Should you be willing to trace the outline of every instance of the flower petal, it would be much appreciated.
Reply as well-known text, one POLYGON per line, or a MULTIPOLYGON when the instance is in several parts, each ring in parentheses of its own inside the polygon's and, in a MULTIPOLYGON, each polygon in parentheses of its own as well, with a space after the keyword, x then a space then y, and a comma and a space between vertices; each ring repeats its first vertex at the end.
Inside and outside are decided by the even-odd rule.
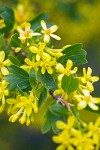
POLYGON ((11 61, 8 59, 7 59, 2 63, 6 66, 10 66, 11 65, 11 61))
POLYGON ((51 33, 55 32, 58 28, 56 25, 54 25, 50 27, 51 33))
POLYGON ((51 37, 57 40, 61 40, 62 39, 58 36, 54 34, 50 34, 51 37))
POLYGON ((43 51, 43 56, 42 57, 48 61, 52 60, 51 59, 51 56, 48 54, 44 52, 43 51))
POLYGON ((36 60, 39 61, 41 57, 39 54, 36 54, 36 60))
POLYGON ((87 106, 87 103, 84 101, 82 101, 78 103, 77 106, 78 110, 82 110, 83 109, 87 106))
POLYGON ((3 62, 5 58, 5 54, 4 51, 1 51, 0 54, 0 62, 3 62))
POLYGON ((37 53, 38 49, 38 48, 34 46, 30 46, 29 49, 31 52, 36 53, 37 53))
POLYGON ((47 70, 48 73, 51 74, 53 73, 53 70, 50 66, 47 70))
POLYGON ((2 74, 5 75, 9 74, 9 72, 7 68, 6 67, 2 67, 1 70, 2 74))
POLYGON ((28 58, 24 58, 26 59, 24 60, 26 64, 31 65, 31 62, 28 58))
POLYGON ((94 110, 98 110, 99 109, 98 106, 97 106, 93 103, 89 102, 91 103, 88 103, 89 107, 94 110))
POLYGON ((44 43, 40 44, 39 49, 39 50, 43 51, 46 45, 47 44, 44 43))
POLYGON ((41 25, 44 30, 48 29, 47 28, 46 24, 44 20, 41 20, 41 25))
POLYGON ((75 121, 75 117, 71 116, 68 118, 68 124, 67 124, 70 128, 74 125, 75 121))
POLYGON ((32 32, 34 33, 30 33, 31 36, 40 36, 42 34, 38 33, 32 32))
POLYGON ((44 36, 44 42, 47 43, 50 41, 50 36, 46 34, 44 36))
POLYGON ((87 70, 87 76, 91 76, 92 72, 92 70, 89 66, 87 70))
POLYGON ((44 65, 41 69, 41 73, 44 74, 45 74, 46 69, 45 69, 44 65))
POLYGON ((56 66, 56 69, 59 73, 63 73, 65 69, 64 70, 64 66, 60 63, 59 62, 56 66))
POLYGON ((65 123, 61 121, 57 121, 56 124, 57 128, 61 129, 65 129, 66 128, 66 124, 65 123))

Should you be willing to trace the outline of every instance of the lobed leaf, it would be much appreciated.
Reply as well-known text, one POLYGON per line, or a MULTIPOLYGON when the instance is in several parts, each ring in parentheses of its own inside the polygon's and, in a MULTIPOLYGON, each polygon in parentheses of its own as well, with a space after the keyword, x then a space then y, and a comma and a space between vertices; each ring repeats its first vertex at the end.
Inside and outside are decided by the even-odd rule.
POLYGON ((22 47, 22 43, 21 42, 18 38, 18 34, 16 32, 14 35, 13 34, 11 38, 10 45, 13 47, 22 47))
POLYGON ((37 77, 38 81, 40 81, 46 88, 54 90, 57 89, 57 86, 52 76, 46 72, 45 74, 42 74, 40 68, 37 73, 37 77))
POLYGON ((65 65, 68 59, 72 60, 75 66, 81 65, 87 63, 86 57, 86 53, 87 54, 85 50, 82 49, 82 47, 83 45, 79 43, 72 45, 64 49, 62 52, 64 55, 60 57, 57 61, 62 64, 65 65))
POLYGON ((61 85, 63 90, 68 93, 75 91, 78 87, 79 83, 78 79, 74 78, 71 74, 70 76, 64 75, 62 79, 62 81, 61 85))
POLYGON ((39 107, 41 107, 43 105, 47 98, 47 92, 46 88, 44 88, 40 95, 39 102, 39 107))
POLYGON ((18 67, 18 66, 13 65, 9 67, 8 67, 10 72, 12 72, 12 74, 6 75, 5 78, 9 83, 8 89, 9 88, 11 90, 18 90, 18 87, 22 88, 20 89, 25 89, 29 87, 30 87, 29 81, 29 77, 28 73, 24 70, 18 67))
POLYGON ((0 15, 2 18, 2 20, 3 18, 6 26, 1 29, 0 30, 1 33, 9 33, 7 32, 11 31, 12 27, 13 29, 14 23, 14 13, 12 9, 7 7, 0 9, 0 15))

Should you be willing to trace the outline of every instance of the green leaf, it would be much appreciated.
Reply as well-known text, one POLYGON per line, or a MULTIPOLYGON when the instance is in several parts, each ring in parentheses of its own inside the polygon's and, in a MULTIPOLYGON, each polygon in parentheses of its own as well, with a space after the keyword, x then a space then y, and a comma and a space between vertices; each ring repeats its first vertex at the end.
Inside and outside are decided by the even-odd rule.
POLYGON ((3 33, 2 35, 1 33, 0 38, 0 51, 4 51, 5 53, 5 60, 8 55, 10 50, 10 48, 8 44, 7 44, 3 33))
POLYGON ((35 29, 39 28, 40 24, 40 21, 43 20, 47 20, 48 18, 48 14, 42 13, 40 14, 30 21, 31 27, 33 30, 37 30, 35 29))
POLYGON ((45 74, 42 74, 40 68, 37 73, 37 77, 38 81, 40 81, 46 88, 54 90, 57 89, 57 86, 52 76, 46 72, 45 74))
POLYGON ((46 88, 44 88, 40 95, 39 102, 39 107, 41 107, 43 105, 47 98, 47 92, 46 88))
POLYGON ((4 34, 1 34, 0 37, 0 51, 7 49, 6 48, 6 44, 4 36, 4 34))
POLYGON ((29 76, 29 80, 31 87, 35 87, 36 85, 36 74, 34 69, 32 68, 30 71, 29 76))
POLYGON ((22 55, 22 53, 17 54, 17 57, 16 57, 19 61, 21 64, 22 66, 24 63, 24 61, 25 57, 26 56, 22 55))
POLYGON ((78 79, 74 78, 71 74, 70 76, 64 75, 62 79, 62 81, 61 85, 63 90, 68 93, 75 91, 78 87, 79 84, 78 79))
POLYGON ((22 47, 22 43, 21 42, 18 38, 18 34, 16 32, 11 38, 10 45, 13 47, 22 47))
POLYGON ((12 27, 13 29, 14 23, 14 13, 12 9, 7 7, 0 9, 0 15, 2 19, 4 19, 5 24, 6 26, 4 28, 0 29, 0 32, 3 33, 9 33, 7 32, 11 31, 12 27))
POLYGON ((42 133, 46 133, 51 129, 52 123, 55 118, 55 116, 49 111, 51 110, 47 110, 45 116, 45 120, 43 124, 41 129, 42 131, 42 133))
POLYGON ((6 75, 5 78, 9 83, 9 87, 8 85, 9 90, 15 91, 13 90, 18 90, 18 87, 22 88, 20 89, 25 89, 29 87, 30 87, 29 81, 29 77, 28 73, 24 70, 18 67, 18 66, 13 65, 8 68, 11 73, 12 71, 12 74, 6 75))
POLYGON ((19 75, 24 77, 29 78, 29 76, 27 72, 21 68, 15 65, 12 65, 8 67, 9 71, 16 75, 19 75))
POLYGON ((69 113, 67 108, 66 107, 61 105, 62 104, 57 103, 55 103, 49 107, 49 109, 54 115, 59 116, 65 116, 69 114, 67 113, 69 113))
POLYGON ((56 121, 60 120, 64 120, 64 117, 62 116, 56 115, 53 113, 52 112, 50 109, 50 108, 55 102, 54 100, 48 107, 45 113, 45 117, 44 115, 45 119, 44 121, 41 129, 42 129, 42 133, 46 133, 46 132, 50 131, 51 127, 52 129, 55 133, 58 131, 58 130, 55 125, 56 123, 56 121))
POLYGON ((64 55, 60 57, 57 61, 62 64, 65 65, 68 59, 72 60, 75 66, 80 65, 87 63, 86 57, 86 53, 87 54, 85 50, 82 49, 82 47, 83 45, 79 43, 77 44, 75 44, 68 47, 63 50, 62 52, 64 55))
POLYGON ((17 66, 21 66, 20 61, 12 55, 9 55, 8 57, 11 62, 15 65, 17 66))

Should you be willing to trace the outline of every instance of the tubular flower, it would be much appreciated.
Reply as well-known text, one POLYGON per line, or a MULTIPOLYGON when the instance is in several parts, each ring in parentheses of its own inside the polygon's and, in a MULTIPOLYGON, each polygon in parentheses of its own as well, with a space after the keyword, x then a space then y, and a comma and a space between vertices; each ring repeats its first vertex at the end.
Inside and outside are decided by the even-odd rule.
POLYGON ((43 29, 42 33, 44 34, 44 42, 47 43, 50 41, 50 37, 54 38, 54 39, 58 40, 62 39, 60 37, 54 34, 53 33, 59 28, 55 25, 54 25, 49 28, 48 29, 44 20, 41 20, 41 25, 43 29))
POLYGON ((62 49, 53 49, 46 47, 46 52, 50 54, 52 56, 58 58, 62 56, 63 56, 62 49))
POLYGON ((9 83, 5 81, 7 80, 2 80, 0 83, 0 104, 1 102, 0 110, 0 114, 4 109, 6 104, 5 97, 6 96, 8 96, 9 92, 7 88, 8 84, 9 83))
POLYGON ((53 141, 56 143, 61 144, 55 149, 58 150, 99 150, 100 146, 100 116, 97 120, 93 126, 93 123, 89 123, 91 124, 85 126, 83 131, 79 130, 78 128, 74 127, 75 120, 76 119, 72 116, 68 118, 68 122, 67 124, 61 121, 58 121, 56 124, 57 128, 61 130, 58 135, 53 136, 53 141), (95 140, 93 136, 97 137, 96 138, 95 140), (95 134, 96 132, 96 136, 95 134))
POLYGON ((51 56, 45 52, 44 51, 45 46, 46 44, 45 43, 41 43, 39 46, 39 48, 35 47, 36 46, 32 46, 28 49, 33 53, 36 53, 36 61, 38 61, 42 58, 47 60, 50 61, 51 60, 51 56))
POLYGON ((9 74, 9 72, 7 68, 4 66, 10 66, 11 64, 11 63, 9 59, 5 60, 3 59, 5 59, 5 55, 4 51, 1 51, 0 54, 0 69, 2 74, 5 75, 9 74))
POLYGON ((24 96, 18 95, 16 98, 16 99, 11 98, 7 99, 7 103, 9 104, 8 111, 7 113, 9 114, 7 115, 11 115, 9 119, 9 121, 13 123, 14 122, 16 122, 19 118, 19 122, 22 124, 26 123, 27 127, 28 126, 31 124, 33 124, 34 120, 34 116, 33 118, 34 113, 38 113, 38 102, 37 104, 38 98, 31 93, 30 94, 29 96, 24 96))
POLYGON ((20 25, 22 26, 17 26, 17 29, 19 33, 19 37, 18 38, 22 41, 20 42, 24 43, 26 39, 32 38, 32 36, 38 36, 42 34, 36 32, 32 32, 34 31, 30 29, 31 25, 30 23, 25 22, 20 25))
POLYGON ((95 106, 96 103, 100 103, 100 98, 94 97, 91 96, 89 91, 87 90, 83 90, 83 92, 82 90, 83 94, 74 94, 74 97, 77 102, 78 102, 77 107, 79 110, 83 109, 88 105, 91 109, 96 110, 100 109, 99 108, 96 104, 95 106))
POLYGON ((99 78, 98 76, 92 76, 94 77, 91 76, 92 72, 92 70, 89 66, 86 73, 86 68, 83 68, 83 77, 80 77, 81 82, 84 84, 86 84, 87 88, 91 91, 95 90, 94 89, 93 85, 92 84, 100 79, 99 78))

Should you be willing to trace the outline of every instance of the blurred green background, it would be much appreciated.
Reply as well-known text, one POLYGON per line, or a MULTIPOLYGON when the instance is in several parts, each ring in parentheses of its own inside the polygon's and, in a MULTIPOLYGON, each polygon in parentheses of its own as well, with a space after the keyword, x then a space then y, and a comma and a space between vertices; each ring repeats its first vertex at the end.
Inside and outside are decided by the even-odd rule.
MULTIPOLYGON (((13 8, 18 14, 18 3, 22 4, 25 8, 25 15, 27 15, 27 20, 31 20, 31 18, 36 16, 37 15, 42 12, 48 13, 49 15, 49 22, 58 25, 59 29, 58 29, 57 33, 62 39, 60 42, 53 40, 53 44, 56 48, 60 48, 65 45, 68 45, 76 43, 83 43, 83 47, 87 52, 87 54, 88 64, 84 65, 85 67, 90 66, 93 70, 93 74, 96 75, 100 76, 100 0, 49 0, 51 1, 45 0, 24 0, 26 1, 20 0, 0 0, 0 6, 9 6, 13 8)), ((50 150, 54 150, 56 145, 53 143, 51 138, 52 134, 53 133, 49 133, 45 135, 42 135, 40 130, 37 126, 38 122, 40 125, 42 121, 40 121, 43 116, 37 118, 37 122, 34 127, 27 127, 19 125, 18 123, 12 124, 8 122, 8 119, 4 113, 4 115, 0 114, 0 150, 50 150)), ((100 91, 99 93, 100 86, 100 82, 99 82, 95 84, 95 91, 93 94, 97 96, 100 96, 100 91)), ((87 120, 92 120, 97 116, 93 114, 94 118, 91 118, 91 113, 90 115, 88 114, 87 120)), ((86 115, 86 113, 82 112, 82 116, 84 120, 84 115, 86 115)), ((83 65, 80 69, 82 72, 82 70, 83 65)), ((16 16, 16 19, 18 19, 18 16, 16 16)))

